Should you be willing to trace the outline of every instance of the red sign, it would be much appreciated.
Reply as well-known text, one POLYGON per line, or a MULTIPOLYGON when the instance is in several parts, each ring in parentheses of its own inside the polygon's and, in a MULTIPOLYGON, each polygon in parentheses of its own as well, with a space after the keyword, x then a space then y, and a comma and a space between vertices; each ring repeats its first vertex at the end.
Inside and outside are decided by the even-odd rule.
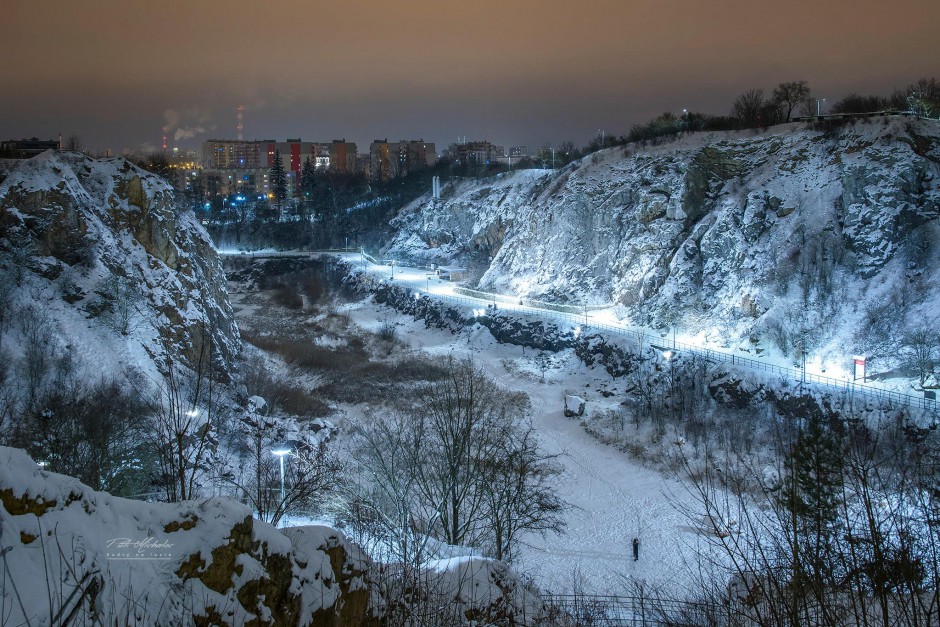
POLYGON ((865 379, 865 367, 866 357, 862 355, 854 355, 854 378, 856 379, 860 378, 865 379))

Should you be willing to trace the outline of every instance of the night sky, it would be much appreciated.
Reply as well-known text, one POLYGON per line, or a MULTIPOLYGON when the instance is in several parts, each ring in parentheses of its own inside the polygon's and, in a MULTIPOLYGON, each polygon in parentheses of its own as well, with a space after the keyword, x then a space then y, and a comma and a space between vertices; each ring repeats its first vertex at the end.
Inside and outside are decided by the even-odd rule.
POLYGON ((78 134, 88 149, 120 151, 158 145, 166 126, 171 146, 195 147, 208 138, 234 138, 236 105, 245 104, 245 137, 326 141, 342 138, 357 142, 362 153, 373 138, 422 138, 444 148, 459 136, 530 147, 570 140, 581 146, 599 131, 617 135, 663 111, 693 110, 726 115, 736 95, 755 86, 770 90, 781 81, 807 80, 815 93, 832 101, 850 92, 886 94, 923 76, 940 76, 940 0, 829 0, 777 2, 754 0, 385 1, 133 0, 2 0, 0 139, 78 134))

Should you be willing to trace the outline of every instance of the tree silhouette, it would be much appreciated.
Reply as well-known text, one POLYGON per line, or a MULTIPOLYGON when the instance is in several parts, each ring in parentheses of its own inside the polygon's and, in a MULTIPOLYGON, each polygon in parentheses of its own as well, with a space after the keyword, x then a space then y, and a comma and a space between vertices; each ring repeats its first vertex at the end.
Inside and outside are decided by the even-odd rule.
POLYGON ((274 156, 274 161, 270 173, 270 178, 272 191, 274 198, 278 216, 280 216, 282 205, 287 196, 287 190, 286 175, 279 152, 276 150, 274 156))

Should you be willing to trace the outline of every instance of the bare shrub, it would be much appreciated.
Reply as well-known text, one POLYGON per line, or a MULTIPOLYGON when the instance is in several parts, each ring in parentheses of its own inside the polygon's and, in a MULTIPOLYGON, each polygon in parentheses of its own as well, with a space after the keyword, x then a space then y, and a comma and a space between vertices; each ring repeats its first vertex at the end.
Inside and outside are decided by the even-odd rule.
POLYGON ((323 401, 304 388, 272 373, 262 358, 254 357, 246 362, 242 379, 249 395, 262 397, 269 401, 271 405, 290 415, 313 417, 322 417, 330 414, 331 410, 323 401))
POLYGON ((277 304, 292 310, 298 310, 303 308, 303 300, 300 294, 297 292, 295 287, 289 286, 284 286, 276 288, 272 295, 272 300, 277 304))
POLYGON ((393 320, 385 320, 379 330, 377 335, 381 340, 390 342, 396 340, 396 326, 393 320))
POLYGON ((305 275, 300 280, 300 287, 302 291, 307 298, 309 303, 312 304, 319 302, 322 297, 328 292, 321 278, 316 275, 305 275))
POLYGON ((358 343, 350 341, 350 346, 332 348, 317 345, 306 339, 282 338, 259 336, 244 331, 241 338, 262 350, 276 354, 282 357, 288 364, 306 369, 342 371, 351 370, 368 358, 363 349, 361 338, 358 343))

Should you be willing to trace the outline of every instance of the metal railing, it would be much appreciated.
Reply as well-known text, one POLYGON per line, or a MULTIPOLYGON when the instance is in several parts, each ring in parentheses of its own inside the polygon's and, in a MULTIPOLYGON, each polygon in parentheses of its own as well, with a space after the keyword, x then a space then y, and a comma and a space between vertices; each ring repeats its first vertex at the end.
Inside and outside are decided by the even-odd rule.
MULTIPOLYGON (((902 392, 855 381, 830 377, 794 368, 769 363, 753 358, 667 339, 663 335, 645 330, 591 320, 589 313, 605 307, 600 305, 575 308, 569 305, 559 305, 523 298, 521 305, 518 298, 457 286, 453 294, 436 292, 427 289, 425 280, 408 280, 399 276, 394 279, 395 284, 406 285, 427 297, 473 308, 499 304, 501 310, 555 320, 563 320, 579 327, 579 332, 605 331, 615 335, 630 338, 641 344, 645 343, 663 350, 669 349, 709 361, 771 374, 804 386, 822 386, 853 397, 859 395, 890 405, 925 409, 937 412, 938 406, 936 398, 902 392)), ((292 253, 264 253, 251 256, 262 257, 291 256, 346 253, 360 255, 362 260, 374 265, 395 267, 394 259, 379 260, 360 249, 333 249, 329 250, 292 253)), ((431 267, 409 266, 415 268, 432 271, 431 267)))
POLYGON ((590 319, 591 309, 575 313, 558 308, 550 310, 524 302, 520 305, 518 300, 507 296, 463 288, 456 289, 454 294, 440 293, 426 289, 424 281, 412 281, 398 277, 394 283, 407 285, 428 297, 467 306, 471 308, 497 304, 502 310, 569 322, 580 328, 580 333, 601 330, 666 350, 672 350, 716 363, 724 363, 736 367, 777 375, 796 384, 821 386, 839 391, 848 396, 860 395, 889 405, 920 408, 937 411, 937 399, 883 388, 855 381, 836 378, 809 372, 799 368, 791 368, 728 352, 705 348, 674 340, 670 341, 662 335, 645 330, 610 324, 590 319), (471 297, 460 292, 476 294, 471 297))
POLYGON ((577 594, 565 594, 563 595, 543 595, 543 599, 552 619, 558 624, 571 624, 580 626, 629 627, 657 627, 690 624, 705 624, 701 619, 713 619, 709 624, 714 624, 714 619, 721 617, 722 608, 699 602, 666 599, 650 596, 593 595, 577 594))

